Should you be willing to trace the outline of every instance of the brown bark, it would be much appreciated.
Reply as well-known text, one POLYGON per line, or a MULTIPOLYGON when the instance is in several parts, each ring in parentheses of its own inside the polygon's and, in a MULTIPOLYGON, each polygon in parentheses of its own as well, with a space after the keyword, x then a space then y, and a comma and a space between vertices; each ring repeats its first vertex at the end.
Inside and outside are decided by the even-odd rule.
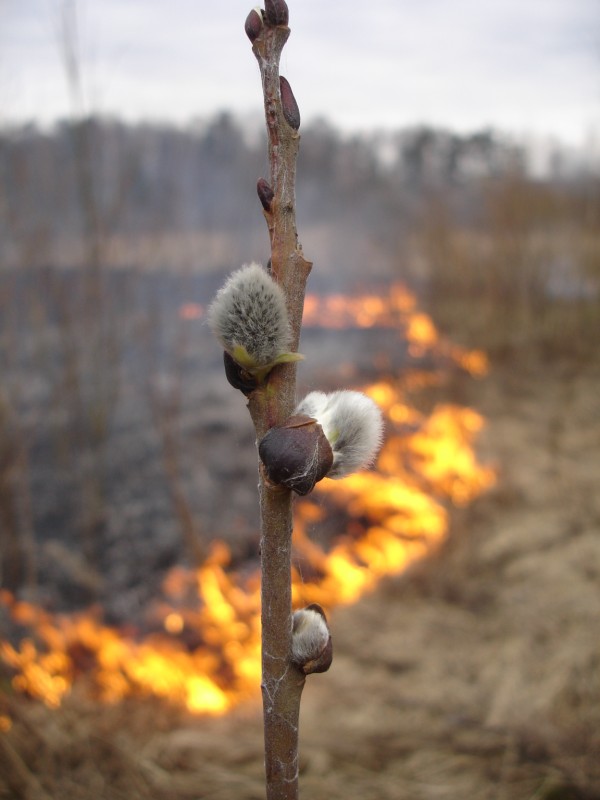
MULTIPOLYGON (((291 587, 292 494, 289 490, 271 486, 260 469, 262 596, 262 685, 264 720, 266 783, 268 800, 294 800, 298 795, 298 727, 300 702, 305 676, 291 661, 292 614, 291 587)), ((296 352, 300 336, 306 281, 312 265, 304 257, 297 236, 295 213, 295 188, 296 162, 300 138, 296 124, 292 126, 288 120, 299 123, 299 116, 290 118, 290 108, 282 106, 279 64, 281 52, 291 32, 286 25, 273 25, 266 21, 253 41, 253 51, 258 61, 261 73, 268 140, 269 182, 259 181, 258 190, 269 232, 271 244, 271 270, 274 278, 284 289, 293 337, 291 349, 296 352)), ((296 390, 296 363, 275 367, 265 385, 249 396, 249 408, 259 441, 272 426, 282 424, 294 411, 296 390)), ((286 82, 284 101, 289 107, 291 90, 286 82)))

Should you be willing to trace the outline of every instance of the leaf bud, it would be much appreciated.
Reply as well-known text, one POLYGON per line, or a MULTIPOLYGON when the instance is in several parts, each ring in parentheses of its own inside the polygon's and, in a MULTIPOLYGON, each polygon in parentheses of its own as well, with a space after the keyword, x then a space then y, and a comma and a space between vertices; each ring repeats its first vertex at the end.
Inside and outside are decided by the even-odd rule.
POLYGON ((303 496, 312 491, 316 482, 320 480, 328 473, 333 463, 333 455, 332 450, 319 424, 313 419, 304 415, 296 415, 289 418, 284 425, 271 428, 259 442, 259 455, 269 479, 272 483, 290 489, 303 496))
POLYGON ((263 27, 263 23, 262 12, 260 8, 254 8, 249 13, 245 22, 245 31, 252 44, 260 34, 263 27))
POLYGON ((298 130, 300 126, 300 111, 290 85, 285 77, 280 76, 280 92, 283 114, 286 121, 294 130, 298 130))
POLYGON ((292 662, 299 666, 306 675, 313 673, 327 671, 332 663, 333 654, 332 641, 324 611, 321 606, 315 603, 295 612, 292 619, 292 662))
POLYGON ((264 210, 268 212, 271 210, 271 203, 274 197, 274 192, 271 186, 264 178, 260 178, 257 183, 257 193, 264 210))
POLYGON ((333 451, 333 466, 326 476, 332 478, 341 478, 372 464, 381 446, 383 431, 383 423, 381 411, 372 399, 361 392, 346 390, 326 394, 322 392, 311 392, 297 406, 294 413, 308 415, 318 421, 333 451))
POLYGON ((265 0, 265 13, 268 21, 271 25, 280 26, 287 26, 289 21, 289 12, 287 4, 284 0, 265 0))

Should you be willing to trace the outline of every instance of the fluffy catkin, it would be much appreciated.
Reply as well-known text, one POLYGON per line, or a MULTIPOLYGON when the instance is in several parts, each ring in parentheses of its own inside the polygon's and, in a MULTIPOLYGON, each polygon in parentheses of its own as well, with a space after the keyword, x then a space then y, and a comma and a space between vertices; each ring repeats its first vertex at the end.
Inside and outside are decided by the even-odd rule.
POLYGON ((293 616, 292 645, 292 660, 296 663, 302 665, 318 657, 323 651, 329 639, 329 631, 323 616, 314 610, 307 608, 296 611, 293 616))
POLYGON ((251 263, 234 272, 219 291, 208 310, 208 322, 213 332, 222 345, 234 357, 237 348, 243 347, 252 361, 251 366, 261 367, 269 365, 281 354, 290 349, 291 333, 283 290, 258 263, 251 263))
POLYGON ((317 420, 321 427, 333 450, 334 462, 326 477, 340 478, 366 467, 372 463, 381 445, 383 430, 383 422, 380 410, 373 400, 360 392, 347 390, 343 390, 328 394, 321 392, 312 392, 303 399, 295 410, 295 414, 305 414, 317 420))

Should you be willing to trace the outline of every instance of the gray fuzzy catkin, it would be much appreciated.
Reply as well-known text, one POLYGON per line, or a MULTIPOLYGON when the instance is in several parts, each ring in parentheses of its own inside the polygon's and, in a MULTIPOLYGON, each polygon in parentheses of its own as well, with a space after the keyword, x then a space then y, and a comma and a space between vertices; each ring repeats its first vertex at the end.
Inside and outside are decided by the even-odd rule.
POLYGON ((231 355, 238 346, 243 346, 254 363, 253 366, 262 367, 270 364, 281 354, 290 348, 291 334, 283 289, 268 275, 260 264, 251 263, 234 272, 219 291, 208 309, 208 322, 217 339, 231 355))
POLYGON ((323 616, 313 609, 306 608, 296 611, 293 616, 292 645, 292 659, 295 663, 303 665, 321 655, 329 639, 329 631, 323 616))
POLYGON ((296 414, 305 414, 317 420, 320 425, 332 448, 334 457, 333 465, 326 477, 341 478, 370 465, 374 460, 381 445, 383 432, 383 423, 381 411, 372 399, 360 392, 348 390, 342 390, 333 393, 313 392, 309 394, 300 402, 295 411, 296 414))

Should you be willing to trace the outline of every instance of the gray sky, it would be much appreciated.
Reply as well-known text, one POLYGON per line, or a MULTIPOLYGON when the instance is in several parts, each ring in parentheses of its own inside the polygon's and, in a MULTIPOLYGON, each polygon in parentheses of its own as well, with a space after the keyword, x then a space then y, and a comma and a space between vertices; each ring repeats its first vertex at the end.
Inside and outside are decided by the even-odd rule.
MULTIPOLYGON (((289 0, 292 34, 283 54, 281 72, 290 80, 304 119, 324 114, 335 126, 348 129, 394 128, 417 123, 439 124, 463 131, 490 125, 514 134, 533 133, 553 135, 573 144, 582 143, 594 130, 600 136, 600 1, 592 0, 348 0, 289 0)), ((119 115, 128 119, 148 118, 183 122, 224 109, 245 113, 262 109, 258 69, 242 27, 253 0, 78 0, 79 40, 87 110, 119 115)), ((0 123, 31 118, 46 122, 69 114, 70 104, 61 59, 58 30, 62 0, 0 0, 0 123)))

